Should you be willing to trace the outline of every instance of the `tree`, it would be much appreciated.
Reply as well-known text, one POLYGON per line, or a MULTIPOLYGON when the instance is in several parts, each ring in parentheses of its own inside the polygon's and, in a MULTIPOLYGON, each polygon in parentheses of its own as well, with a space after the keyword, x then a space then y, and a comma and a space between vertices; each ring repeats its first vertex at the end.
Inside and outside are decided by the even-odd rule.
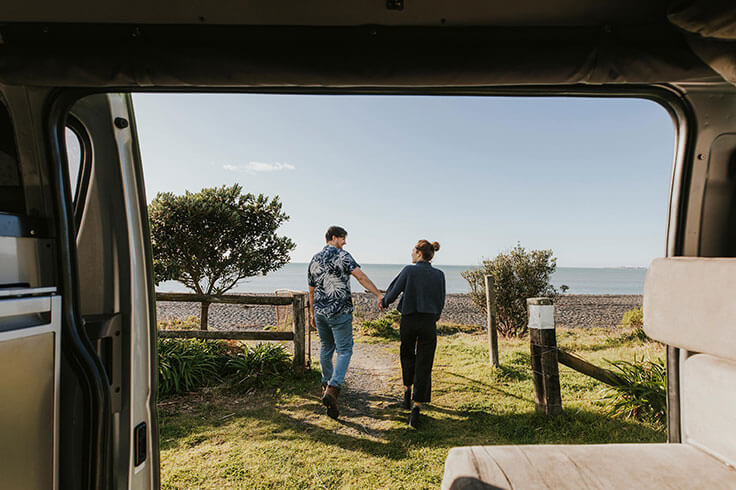
POLYGON ((551 250, 526 250, 518 243, 513 249, 499 253, 495 260, 483 260, 481 269, 469 269, 461 274, 468 281, 471 291, 469 295, 474 305, 485 313, 486 309, 486 298, 484 280, 486 274, 493 276, 494 280, 498 332, 505 337, 526 335, 528 328, 526 298, 539 296, 556 297, 558 293, 550 283, 550 276, 556 268, 556 261, 551 250))
MULTIPOLYGON (((242 194, 242 187, 236 184, 230 187, 206 188, 197 193, 187 192, 179 196, 170 193, 159 193, 149 206, 155 278, 156 285, 165 280, 178 280, 198 294, 219 295, 228 291, 242 279, 277 270, 289 261, 289 253, 296 245, 287 237, 277 235, 276 231, 289 217, 282 212, 282 205, 277 196, 271 199, 264 195, 242 194)), ((201 329, 206 330, 209 303, 203 302, 201 313, 201 329)))

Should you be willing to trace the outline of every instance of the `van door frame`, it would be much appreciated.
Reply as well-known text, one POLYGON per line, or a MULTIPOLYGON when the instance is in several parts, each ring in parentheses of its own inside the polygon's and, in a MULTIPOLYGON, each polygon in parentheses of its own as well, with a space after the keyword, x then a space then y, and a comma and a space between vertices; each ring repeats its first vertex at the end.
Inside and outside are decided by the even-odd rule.
MULTIPOLYGON (((67 174, 64 132, 64 116, 75 101, 87 95, 118 92, 175 93, 287 94, 302 95, 376 95, 542 97, 634 98, 650 100, 662 106, 671 116, 675 130, 675 151, 671 179, 666 238, 665 256, 682 255, 684 222, 687 204, 683 190, 689 189, 690 173, 688 163, 693 161, 694 117, 692 109, 683 90, 671 85, 602 85, 596 86, 581 85, 569 86, 543 85, 518 87, 449 87, 445 88, 379 87, 364 88, 246 87, 233 88, 211 87, 107 87, 99 89, 58 88, 41 95, 45 102, 44 120, 47 139, 47 155, 50 161, 55 212, 59 236, 59 279, 64 300, 63 332, 81 353, 80 368, 93 372, 105 372, 87 339, 82 339, 79 334, 81 322, 78 305, 79 287, 76 276, 74 220, 67 174)), ((89 376, 89 391, 94 394, 95 439, 102 448, 108 444, 105 419, 110 419, 110 402, 105 383, 99 375, 89 376)), ((668 381, 668 441, 680 443, 679 385, 677 376, 669 376, 668 381)), ((668 346, 667 355, 668 373, 679 373, 679 350, 668 346)), ((109 470, 109 462, 95 461, 96 488, 100 488, 109 470)), ((150 363, 152 375, 151 386, 155 394, 157 387, 157 351, 152 345, 150 363)), ((155 457, 155 481, 159 481, 158 440, 153 440, 154 448, 150 457, 155 457)), ((146 249, 147 270, 152 271, 150 241, 146 249)), ((157 435, 158 429, 155 416, 149 433, 157 435)), ((150 316, 155 319, 155 302, 151 301, 150 316)), ((139 193, 141 210, 147 207, 145 200, 139 193)), ((138 178, 142 181, 143 171, 140 167, 135 170, 138 178)), ((142 223, 145 234, 149 233, 148 222, 142 223)), ((156 407, 152 400, 151 412, 155 415, 156 407)), ((153 277, 149 283, 153 290, 153 277)))

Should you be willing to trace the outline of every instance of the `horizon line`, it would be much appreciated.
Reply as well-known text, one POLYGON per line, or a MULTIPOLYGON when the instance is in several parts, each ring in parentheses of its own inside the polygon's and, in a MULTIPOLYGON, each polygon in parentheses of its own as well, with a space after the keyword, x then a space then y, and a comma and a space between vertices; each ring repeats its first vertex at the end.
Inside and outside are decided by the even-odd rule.
MULTIPOLYGON (((583 266, 556 265, 557 268, 570 268, 593 269, 648 269, 648 266, 632 265, 617 265, 583 266)), ((443 266, 458 267, 481 267, 481 264, 434 264, 439 267, 443 266)), ((404 262, 402 263, 381 263, 361 262, 361 265, 388 265, 393 266, 410 265, 404 262)), ((309 264, 309 261, 292 261, 287 264, 309 264)))

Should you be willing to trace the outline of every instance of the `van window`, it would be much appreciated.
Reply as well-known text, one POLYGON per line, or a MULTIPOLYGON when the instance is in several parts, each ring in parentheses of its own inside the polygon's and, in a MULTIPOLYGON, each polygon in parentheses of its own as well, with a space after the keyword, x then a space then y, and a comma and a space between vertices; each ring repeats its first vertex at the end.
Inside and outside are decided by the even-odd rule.
POLYGON ((72 202, 74 211, 75 223, 79 226, 84 208, 89 181, 91 175, 92 157, 92 148, 89 135, 83 124, 75 117, 70 115, 67 119, 65 130, 65 139, 71 195, 72 202))
POLYGON ((9 113, 4 105, 0 102, 0 213, 25 214, 25 202, 17 151, 13 129, 9 113))
POLYGON ((69 173, 71 193, 76 202, 76 196, 79 182, 79 173, 82 163, 82 145, 78 136, 71 128, 66 127, 65 134, 67 157, 69 168, 69 173))

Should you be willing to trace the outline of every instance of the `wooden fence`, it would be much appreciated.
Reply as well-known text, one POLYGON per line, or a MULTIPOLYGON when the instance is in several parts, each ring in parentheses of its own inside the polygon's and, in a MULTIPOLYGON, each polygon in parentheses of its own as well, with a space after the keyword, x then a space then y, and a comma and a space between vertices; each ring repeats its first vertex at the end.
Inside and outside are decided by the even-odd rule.
POLYGON ((628 383, 612 371, 598 367, 577 356, 558 348, 556 340, 556 331, 554 321, 554 307, 550 298, 528 298, 527 303, 529 314, 529 332, 531 356, 531 364, 535 395, 535 403, 537 411, 553 416, 561 413, 562 407, 560 389, 558 363, 569 367, 579 372, 611 386, 624 386, 628 383))
MULTIPOLYGON (((186 293, 176 293, 156 292, 156 301, 191 302, 205 304, 217 303, 247 305, 264 305, 279 306, 292 305, 293 328, 291 332, 275 331, 219 330, 158 330, 159 338, 188 338, 238 340, 293 341, 294 345, 293 354, 293 365, 296 370, 303 370, 306 365, 305 355, 307 350, 305 341, 306 323, 305 309, 306 305, 306 294, 301 292, 293 292, 289 296, 267 295, 228 294, 215 296, 186 293)), ((202 308, 206 316, 208 308, 202 308)))

